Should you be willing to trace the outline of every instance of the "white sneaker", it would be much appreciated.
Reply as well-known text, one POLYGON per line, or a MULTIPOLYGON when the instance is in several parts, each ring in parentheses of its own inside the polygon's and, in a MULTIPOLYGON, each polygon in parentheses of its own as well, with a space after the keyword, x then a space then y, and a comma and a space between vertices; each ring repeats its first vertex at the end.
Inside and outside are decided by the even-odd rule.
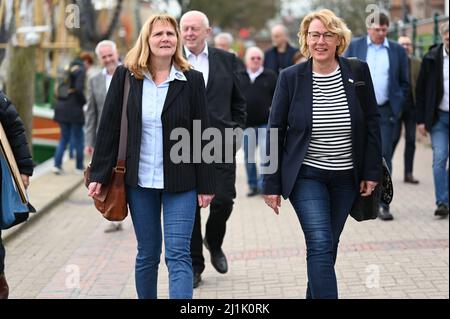
POLYGON ((76 175, 84 175, 84 170, 80 169, 75 169, 74 172, 76 175))
POLYGON ((63 174, 63 170, 62 169, 57 167, 53 167, 52 170, 53 173, 57 175, 61 175, 63 174))

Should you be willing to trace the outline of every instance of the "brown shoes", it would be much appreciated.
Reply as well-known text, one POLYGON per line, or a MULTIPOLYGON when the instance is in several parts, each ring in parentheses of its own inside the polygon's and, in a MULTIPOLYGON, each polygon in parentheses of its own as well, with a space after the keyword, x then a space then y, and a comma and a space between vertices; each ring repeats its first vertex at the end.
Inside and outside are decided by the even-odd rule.
POLYGON ((8 299, 9 293, 9 288, 7 283, 6 280, 4 273, 1 273, 0 276, 0 299, 8 299))

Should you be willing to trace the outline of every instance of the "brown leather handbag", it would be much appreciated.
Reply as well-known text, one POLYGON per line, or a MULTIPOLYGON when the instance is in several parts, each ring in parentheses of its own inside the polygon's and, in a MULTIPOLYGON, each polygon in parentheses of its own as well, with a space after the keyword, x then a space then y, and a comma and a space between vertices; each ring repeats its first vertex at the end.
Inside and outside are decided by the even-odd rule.
MULTIPOLYGON (((104 218, 110 221, 121 221, 125 219, 128 213, 125 186, 125 176, 126 168, 125 164, 128 122, 127 119, 126 110, 130 88, 130 80, 129 80, 128 71, 125 78, 121 122, 120 137, 118 154, 116 166, 112 168, 110 180, 107 185, 102 185, 100 194, 93 197, 94 203, 97 210, 102 214, 104 218)), ((90 173, 91 167, 89 164, 84 173, 84 181, 87 188, 90 182, 90 173)))

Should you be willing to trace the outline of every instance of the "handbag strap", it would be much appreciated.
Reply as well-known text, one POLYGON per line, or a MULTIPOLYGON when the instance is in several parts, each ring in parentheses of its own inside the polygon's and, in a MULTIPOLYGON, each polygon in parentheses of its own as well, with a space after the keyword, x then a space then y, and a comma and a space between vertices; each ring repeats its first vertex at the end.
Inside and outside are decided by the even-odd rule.
POLYGON ((129 97, 130 85, 129 73, 127 70, 124 83, 124 90, 122 107, 121 124, 120 132, 119 147, 117 160, 116 171, 118 167, 119 168, 125 170, 125 161, 126 155, 128 126, 127 111, 128 95, 129 97))

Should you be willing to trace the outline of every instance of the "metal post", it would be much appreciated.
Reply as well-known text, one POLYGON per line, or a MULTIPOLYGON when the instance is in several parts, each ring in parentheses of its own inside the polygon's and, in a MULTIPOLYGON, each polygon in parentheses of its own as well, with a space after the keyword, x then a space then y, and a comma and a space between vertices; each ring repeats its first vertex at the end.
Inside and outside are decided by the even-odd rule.
POLYGON ((434 24, 433 41, 434 44, 436 44, 440 42, 439 29, 439 15, 436 11, 436 13, 434 13, 434 18, 433 16, 434 24))
POLYGON ((414 17, 412 20, 412 36, 413 52, 413 56, 417 55, 416 54, 417 38, 417 19, 414 17))

